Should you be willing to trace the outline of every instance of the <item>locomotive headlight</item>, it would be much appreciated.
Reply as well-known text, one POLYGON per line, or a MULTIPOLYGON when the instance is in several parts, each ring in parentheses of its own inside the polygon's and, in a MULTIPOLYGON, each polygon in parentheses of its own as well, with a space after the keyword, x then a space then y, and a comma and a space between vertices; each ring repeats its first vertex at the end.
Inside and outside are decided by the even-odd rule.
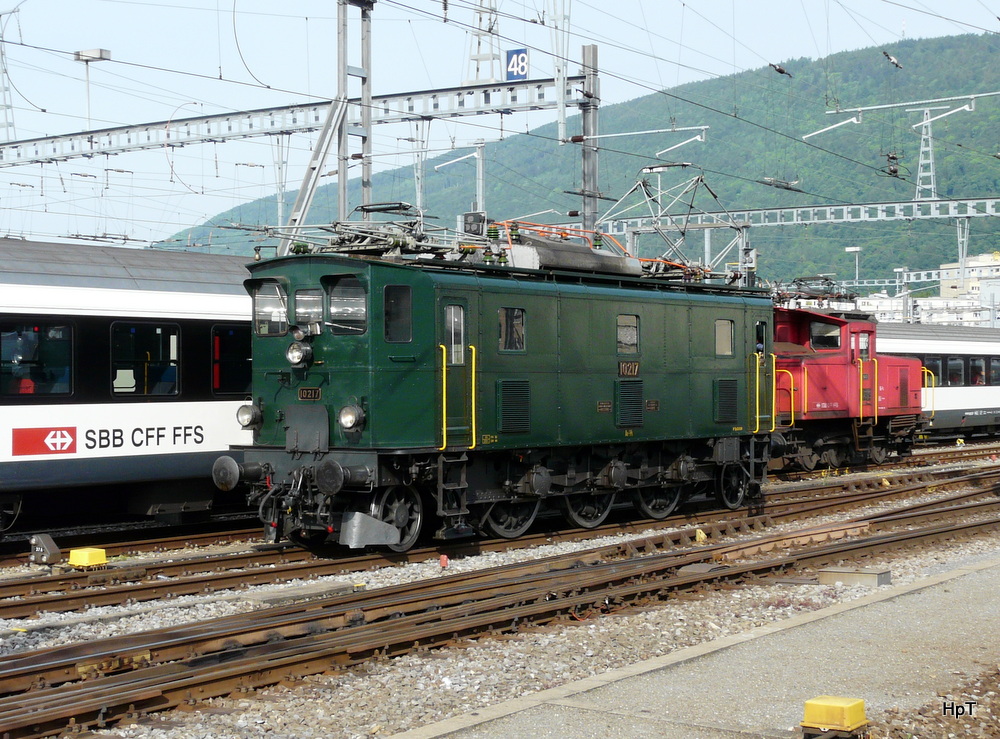
POLYGON ((360 431, 363 427, 365 419, 365 415, 363 409, 357 405, 349 405, 340 409, 338 416, 338 421, 343 429, 347 431, 360 431))
POLYGON ((260 409, 256 406, 252 404, 247 404, 238 408, 236 416, 238 421, 243 428, 254 428, 259 427, 262 421, 262 415, 260 409))
POLYGON ((295 341, 290 344, 286 350, 286 358, 293 367, 303 367, 311 361, 312 357, 312 349, 310 345, 299 341, 295 341))

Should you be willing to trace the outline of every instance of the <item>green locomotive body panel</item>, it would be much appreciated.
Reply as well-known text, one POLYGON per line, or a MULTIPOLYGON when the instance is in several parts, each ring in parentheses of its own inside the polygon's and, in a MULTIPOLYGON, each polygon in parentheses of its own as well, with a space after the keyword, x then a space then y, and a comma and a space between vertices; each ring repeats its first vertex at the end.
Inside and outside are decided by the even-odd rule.
POLYGON ((343 225, 330 248, 311 248, 251 265, 246 287, 253 298, 253 376, 251 401, 239 410, 240 424, 254 432, 254 445, 242 448, 244 462, 221 456, 212 477, 223 491, 245 483, 271 540, 287 537, 310 547, 332 541, 352 547, 380 544, 402 551, 416 543, 428 515, 442 522, 435 535, 444 539, 481 532, 513 539, 528 529, 542 505, 560 505, 571 525, 593 528, 606 518, 618 494, 628 495, 642 515, 662 519, 689 496, 712 495, 733 510, 759 493, 769 458, 773 400, 773 305, 765 290, 663 280, 626 254, 609 253, 596 242, 572 246, 562 235, 525 238, 511 222, 505 248, 495 235, 474 245, 441 245, 412 228, 343 225), (519 264, 507 267, 508 252, 519 264))
POLYGON ((287 439, 287 417, 325 419, 328 449, 509 449, 745 435, 770 428, 770 380, 753 365, 755 352, 768 352, 773 311, 768 297, 644 281, 493 269, 476 271, 420 266, 328 254, 278 258, 252 266, 251 291, 263 284, 279 285, 287 295, 288 326, 310 313, 303 296, 314 302, 317 288, 327 309, 320 332, 308 337, 314 355, 308 367, 292 368, 285 354, 291 335, 274 331, 254 337, 254 397, 259 400, 265 418, 256 444, 314 449, 313 439, 287 439), (330 316, 330 293, 346 278, 356 279, 362 291, 350 329, 338 328, 337 316, 330 316), (337 421, 338 410, 355 403, 364 410, 366 421, 360 433, 346 432, 337 421), (768 346, 757 350, 760 336, 768 346))

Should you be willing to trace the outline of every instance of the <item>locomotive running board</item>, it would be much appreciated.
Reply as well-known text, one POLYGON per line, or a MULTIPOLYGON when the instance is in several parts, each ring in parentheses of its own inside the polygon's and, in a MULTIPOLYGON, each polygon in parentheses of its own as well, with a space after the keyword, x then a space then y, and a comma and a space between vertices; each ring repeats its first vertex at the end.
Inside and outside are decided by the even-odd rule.
POLYGON ((354 549, 362 548, 371 545, 385 545, 398 544, 400 540, 400 534, 399 529, 392 525, 362 512, 352 511, 344 513, 339 538, 339 544, 354 549))

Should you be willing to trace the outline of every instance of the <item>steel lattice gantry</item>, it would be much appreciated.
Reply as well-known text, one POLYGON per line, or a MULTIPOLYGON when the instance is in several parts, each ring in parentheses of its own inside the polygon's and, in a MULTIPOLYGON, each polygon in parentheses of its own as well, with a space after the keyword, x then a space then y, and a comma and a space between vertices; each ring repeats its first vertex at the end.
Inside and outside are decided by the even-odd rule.
MULTIPOLYGON (((0 144, 0 168, 53 162, 151 149, 217 142, 261 136, 315 131, 322 128, 330 106, 329 100, 314 103, 267 108, 206 116, 180 118, 137 125, 92 130, 71 134, 13 141, 0 144)), ((520 112, 555 108, 558 103, 554 78, 527 81, 474 85, 372 97, 372 124, 393 123, 424 119, 520 112)), ((579 91, 584 79, 583 75, 566 78, 565 105, 578 105, 584 100, 579 91)), ((361 126, 359 100, 353 98, 347 114, 348 126, 353 129, 361 126)))

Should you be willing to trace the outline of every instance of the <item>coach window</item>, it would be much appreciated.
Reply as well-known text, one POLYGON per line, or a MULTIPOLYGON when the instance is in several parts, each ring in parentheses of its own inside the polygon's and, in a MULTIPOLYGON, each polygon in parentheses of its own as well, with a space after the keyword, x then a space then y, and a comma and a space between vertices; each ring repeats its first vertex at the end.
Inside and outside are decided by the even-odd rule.
POLYGON ((30 323, 5 323, 0 323, 0 395, 6 396, 27 395, 65 395, 71 392, 72 327, 60 324, 30 323))
POLYGON ((729 320, 717 319, 715 322, 715 352, 716 356, 732 356, 734 352, 734 344, 733 340, 734 332, 734 322, 729 320))
MULTIPOLYGON (((933 376, 933 387, 944 385, 942 373, 942 362, 941 357, 925 357, 921 360, 923 365, 933 376)), ((931 387, 931 382, 924 372, 924 378, 923 387, 931 387)))
POLYGON ((810 323, 810 342, 813 349, 836 349, 841 347, 841 329, 839 325, 815 321, 810 323))
POLYGON ((329 299, 329 325, 334 335, 359 335, 367 332, 367 310, 366 293, 358 277, 351 275, 342 275, 324 279, 329 299))
POLYGON ((991 357, 989 360, 989 367, 988 384, 994 386, 1000 385, 1000 357, 991 357))
POLYGON ((252 295, 253 299, 254 325, 257 336, 282 336, 286 334, 288 329, 288 319, 287 296, 284 290, 277 282, 265 281, 253 289, 252 295))
POLYGON ((411 287, 407 285, 386 285, 384 289, 384 327, 385 341, 389 343, 409 343, 412 339, 412 300, 411 287))
POLYGON ((318 289, 309 289, 295 291, 294 317, 295 325, 301 327, 312 325, 321 327, 323 322, 323 302, 322 291, 318 289))
POLYGON ((499 351, 525 351, 525 311, 521 308, 501 307, 498 312, 499 320, 499 351))
POLYGON ((969 359, 969 381, 971 385, 986 385, 986 359, 983 357, 973 357, 969 359))
POLYGON ((961 386, 965 384, 965 364, 963 358, 959 357, 947 357, 947 370, 946 368, 947 385, 952 386, 961 386))
POLYGON ((249 328, 244 325, 218 325, 212 327, 212 392, 217 395, 246 395, 251 389, 251 341, 249 328))
POLYGON ((179 385, 178 375, 180 340, 179 329, 176 325, 140 323, 117 322, 112 325, 112 356, 113 390, 116 395, 164 396, 177 394, 179 385))
POLYGON ((636 315, 619 315, 617 318, 617 354, 635 354, 639 353, 639 317, 636 315))

